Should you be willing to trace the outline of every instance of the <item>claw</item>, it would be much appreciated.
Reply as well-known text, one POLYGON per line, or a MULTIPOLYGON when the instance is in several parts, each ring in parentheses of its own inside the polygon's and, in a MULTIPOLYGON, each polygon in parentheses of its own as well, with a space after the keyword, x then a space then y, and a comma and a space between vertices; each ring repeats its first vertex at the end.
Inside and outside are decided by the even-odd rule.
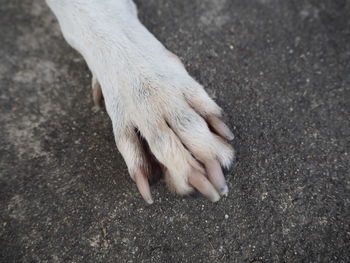
POLYGON ((94 75, 93 74, 92 81, 92 93, 94 105, 94 111, 98 111, 101 107, 102 94, 102 90, 100 85, 98 81, 94 75))
POLYGON ((206 162, 205 161, 205 165, 209 180, 214 186, 221 196, 227 196, 228 194, 228 187, 219 162, 216 160, 211 160, 206 162))
POLYGON ((135 182, 138 189, 140 193, 143 198, 148 204, 152 204, 153 202, 152 196, 151 195, 150 188, 148 180, 146 176, 142 171, 138 171, 135 175, 135 182))
POLYGON ((234 139, 234 135, 227 125, 220 119, 217 117, 213 115, 210 115, 207 119, 208 122, 213 129, 221 136, 225 138, 230 141, 234 139))
POLYGON ((211 184, 206 177, 197 171, 193 171, 189 177, 189 183, 210 200, 213 202, 215 202, 219 201, 220 197, 220 196, 215 189, 211 184))

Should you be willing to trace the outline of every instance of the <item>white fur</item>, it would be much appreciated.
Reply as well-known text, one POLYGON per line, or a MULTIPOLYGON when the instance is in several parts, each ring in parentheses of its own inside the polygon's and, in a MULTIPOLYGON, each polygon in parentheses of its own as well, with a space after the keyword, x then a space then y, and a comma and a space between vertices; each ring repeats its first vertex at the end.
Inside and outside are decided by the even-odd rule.
POLYGON ((190 77, 178 58, 167 50, 139 21, 134 3, 130 0, 47 0, 48 4, 58 18, 63 34, 68 43, 82 54, 93 74, 101 85, 107 111, 112 121, 117 146, 124 158, 132 176, 146 160, 142 147, 134 131, 135 126, 147 141, 154 155, 167 169, 169 179, 177 192, 183 194, 188 193, 191 189, 188 183, 188 176, 194 167, 200 169, 200 165, 183 145, 183 142, 199 160, 204 161, 211 158, 217 158, 223 166, 229 166, 233 156, 233 151, 227 144, 210 132, 206 123, 202 117, 211 114, 219 115, 221 110, 197 82, 190 77))

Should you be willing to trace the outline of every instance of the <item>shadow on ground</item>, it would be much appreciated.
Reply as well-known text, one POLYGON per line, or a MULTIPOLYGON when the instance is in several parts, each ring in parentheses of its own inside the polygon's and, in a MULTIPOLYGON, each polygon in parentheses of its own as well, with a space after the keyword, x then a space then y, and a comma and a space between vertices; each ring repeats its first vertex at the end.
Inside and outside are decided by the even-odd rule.
POLYGON ((64 42, 55 19, 42 1, 7 1, 0 4, 0 141, 0 262, 254 262, 350 262, 350 218, 349 207, 350 197, 349 161, 350 40, 350 1, 330 1, 302 0, 298 1, 252 0, 138 1, 141 20, 169 49, 180 56, 193 76, 206 86, 208 91, 226 111, 227 117, 236 134, 235 146, 239 157, 238 166, 229 177, 230 196, 215 204, 202 199, 181 198, 170 194, 160 182, 153 187, 154 205, 146 207, 129 177, 125 166, 114 145, 110 122, 105 112, 93 113, 90 95, 90 76, 83 59, 64 42))

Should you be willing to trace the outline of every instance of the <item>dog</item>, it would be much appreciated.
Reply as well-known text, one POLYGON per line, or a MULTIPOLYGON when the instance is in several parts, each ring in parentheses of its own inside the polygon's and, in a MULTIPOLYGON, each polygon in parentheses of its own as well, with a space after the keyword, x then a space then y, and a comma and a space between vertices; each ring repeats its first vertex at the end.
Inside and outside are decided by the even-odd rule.
POLYGON ((231 167, 235 157, 234 149, 226 142, 233 139, 234 135, 222 120, 222 110, 208 95, 200 84, 189 75, 179 58, 164 47, 142 24, 138 19, 136 5, 130 0, 45 0, 57 18, 65 40, 83 56, 92 74, 92 87, 93 99, 96 108, 100 107, 103 97, 106 110, 111 120, 117 147, 125 161, 130 175, 144 200, 149 204, 153 203, 150 187, 150 183, 160 171, 164 174, 165 181, 169 189, 181 195, 187 195, 196 189, 214 203, 229 193, 223 170, 231 167))

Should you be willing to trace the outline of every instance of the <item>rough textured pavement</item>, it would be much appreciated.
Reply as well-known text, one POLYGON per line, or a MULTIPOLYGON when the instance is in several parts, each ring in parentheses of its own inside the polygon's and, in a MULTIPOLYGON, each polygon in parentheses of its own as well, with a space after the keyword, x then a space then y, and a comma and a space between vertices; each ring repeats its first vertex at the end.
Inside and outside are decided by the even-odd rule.
POLYGON ((93 113, 90 89, 90 74, 82 58, 64 42, 54 18, 42 0, 0 0, 0 7, 0 238, 0 262, 272 262, 350 262, 350 180, 349 176, 350 56, 350 0, 296 0, 292 1, 264 0, 197 0, 193 1, 169 0, 137 1, 142 21, 169 49, 180 56, 193 76, 206 86, 208 91, 226 111, 227 119, 237 135, 234 143, 239 159, 237 167, 229 177, 230 196, 214 204, 204 199, 182 198, 169 193, 161 181, 152 188, 155 204, 148 207, 138 193, 114 144, 110 121, 105 112, 93 113))

